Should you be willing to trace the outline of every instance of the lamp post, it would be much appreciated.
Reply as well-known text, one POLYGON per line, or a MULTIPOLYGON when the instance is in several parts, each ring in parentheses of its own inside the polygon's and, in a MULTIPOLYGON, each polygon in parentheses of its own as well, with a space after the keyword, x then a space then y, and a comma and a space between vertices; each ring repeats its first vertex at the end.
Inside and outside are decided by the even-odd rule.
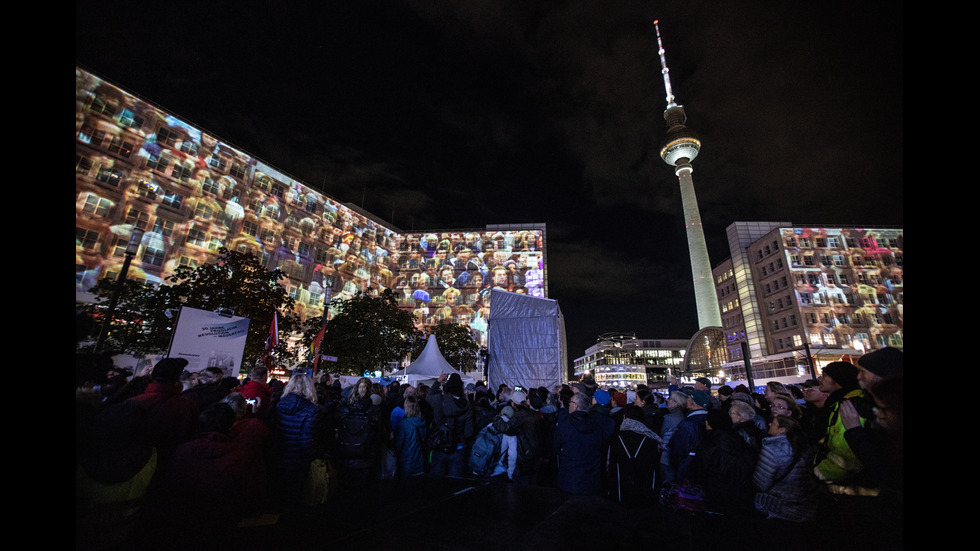
POLYGON ((109 327, 127 275, 128 270, 132 260, 138 251, 140 245, 144 234, 143 230, 134 228, 124 254, 124 260, 106 311, 101 330, 96 344, 95 351, 97 354, 102 352, 109 331, 109 327))

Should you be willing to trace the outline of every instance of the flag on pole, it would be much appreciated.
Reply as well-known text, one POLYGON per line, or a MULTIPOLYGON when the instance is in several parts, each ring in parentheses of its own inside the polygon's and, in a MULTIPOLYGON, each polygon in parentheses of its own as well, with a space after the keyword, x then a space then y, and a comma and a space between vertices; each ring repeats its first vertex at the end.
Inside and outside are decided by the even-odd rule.
POLYGON ((271 369, 271 365, 270 358, 275 347, 279 344, 278 319, 277 309, 274 313, 270 329, 270 334, 266 341, 265 355, 266 365, 268 369, 271 369))
POLYGON ((320 344, 324 336, 325 332, 326 325, 322 324, 320 329, 315 337, 311 346, 311 352, 314 358, 313 362, 314 364, 314 374, 316 374, 321 356, 320 351, 320 344))

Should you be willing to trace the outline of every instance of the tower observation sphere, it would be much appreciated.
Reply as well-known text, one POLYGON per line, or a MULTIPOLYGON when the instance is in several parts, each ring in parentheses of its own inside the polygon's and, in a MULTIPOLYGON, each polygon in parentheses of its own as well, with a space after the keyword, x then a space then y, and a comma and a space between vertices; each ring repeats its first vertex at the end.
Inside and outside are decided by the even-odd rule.
POLYGON ((666 93, 667 105, 664 114, 667 130, 660 153, 661 158, 669 165, 675 167, 675 173, 679 182, 691 263, 693 283, 697 308, 700 329, 717 328, 720 332, 721 318, 709 258, 692 177, 693 168, 691 162, 700 152, 700 142, 694 133, 686 127, 687 118, 683 107, 674 101, 659 27, 655 21, 659 51, 666 93))

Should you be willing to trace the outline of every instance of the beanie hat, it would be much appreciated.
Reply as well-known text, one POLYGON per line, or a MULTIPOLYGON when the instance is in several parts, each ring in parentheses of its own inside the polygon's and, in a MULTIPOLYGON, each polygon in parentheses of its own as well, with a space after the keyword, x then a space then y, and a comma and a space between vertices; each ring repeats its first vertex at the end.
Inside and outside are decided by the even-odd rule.
POLYGON ((635 400, 636 396, 636 392, 632 390, 628 390, 625 395, 627 403, 633 403, 635 400))
POLYGON ((721 395, 726 396, 730 396, 733 394, 734 390, 730 387, 726 385, 722 385, 718 390, 718 394, 721 395))
POLYGON ((151 376, 154 381, 169 382, 176 382, 180 380, 180 376, 184 369, 188 364, 188 360, 181 358, 168 358, 161 359, 154 367, 151 376))
POLYGON ((702 390, 695 390, 691 393, 690 397, 696 404, 703 408, 707 407, 710 402, 710 395, 706 392, 702 390))
POLYGON ((626 394, 622 393, 623 392, 614 391, 612 398, 616 405, 620 407, 624 407, 627 403, 627 399, 626 394))
POLYGON ((542 397, 540 393, 536 392, 532 392, 529 396, 529 403, 533 410, 539 410, 546 404, 546 398, 542 397))
POLYGON ((903 360, 904 352, 894 347, 886 347, 863 355, 858 361, 858 365, 880 377, 887 378, 903 373, 903 360))
POLYGON ((695 379, 695 381, 700 383, 710 388, 711 384, 711 383, 710 379, 704 377, 700 377, 695 379))
POLYGON ((573 382, 575 383, 571 383, 570 387, 575 390, 579 391, 580 393, 587 394, 587 390, 584 384, 580 382, 573 382))
POLYGON ((611 399, 608 391, 599 389, 601 390, 596 390, 593 396, 595 400, 598 405, 605 406, 609 404, 611 399))
POLYGON ((455 395, 461 395, 463 392, 463 386, 461 378, 458 373, 451 373, 445 385, 445 389, 447 393, 455 395))
POLYGON ((848 362, 838 361, 831 363, 824 367, 823 374, 828 376, 843 388, 850 388, 858 385, 857 377, 858 369, 852 364, 848 362))
POLYGON ((520 404, 527 400, 527 394, 524 392, 519 390, 511 392, 510 400, 515 403, 520 404))

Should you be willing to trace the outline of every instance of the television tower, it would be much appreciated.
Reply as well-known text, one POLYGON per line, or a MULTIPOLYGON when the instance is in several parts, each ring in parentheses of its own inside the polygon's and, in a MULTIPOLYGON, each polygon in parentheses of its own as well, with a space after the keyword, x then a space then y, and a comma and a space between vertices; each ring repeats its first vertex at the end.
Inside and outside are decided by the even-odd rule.
POLYGON ((675 103, 672 91, 659 28, 658 21, 654 21, 666 93, 667 107, 663 115, 668 129, 659 155, 669 165, 674 166, 679 181, 692 269, 693 281, 700 329, 711 327, 721 327, 722 323, 704 234, 692 178, 693 167, 690 163, 699 154, 700 142, 692 131, 685 126, 687 119, 683 106, 675 103))

